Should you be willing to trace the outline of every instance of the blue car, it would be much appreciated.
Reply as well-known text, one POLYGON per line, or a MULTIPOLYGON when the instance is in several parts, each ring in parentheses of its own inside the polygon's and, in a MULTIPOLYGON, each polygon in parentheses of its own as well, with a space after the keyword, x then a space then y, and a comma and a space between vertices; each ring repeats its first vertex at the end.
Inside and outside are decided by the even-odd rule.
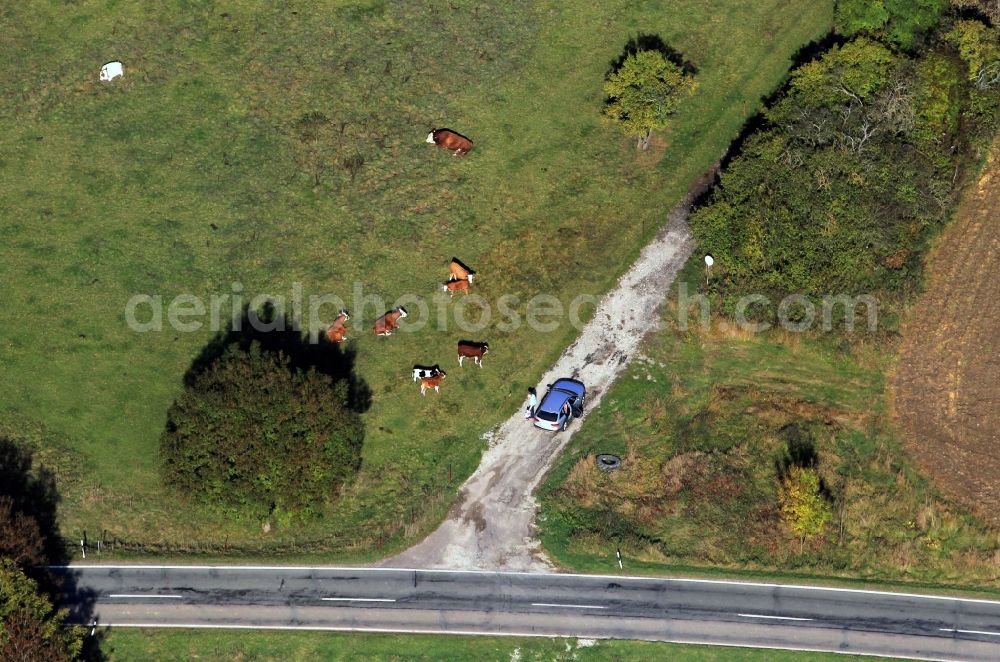
POLYGON ((562 378, 549 385, 545 394, 535 411, 534 424, 538 428, 549 431, 564 431, 572 418, 582 417, 584 406, 586 389, 584 384, 578 380, 567 378, 562 378))

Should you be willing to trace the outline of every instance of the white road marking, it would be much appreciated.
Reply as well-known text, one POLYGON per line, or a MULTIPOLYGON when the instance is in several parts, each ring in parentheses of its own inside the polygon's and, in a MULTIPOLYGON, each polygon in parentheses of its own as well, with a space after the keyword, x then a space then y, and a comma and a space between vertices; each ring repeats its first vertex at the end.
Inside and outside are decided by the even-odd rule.
POLYGON ((127 598, 142 599, 150 598, 169 599, 179 599, 184 597, 181 595, 147 594, 109 594, 108 598, 122 598, 129 599, 127 598))
POLYGON ((532 606, 547 607, 567 608, 590 609, 605 609, 608 608, 604 606, 586 605, 564 604, 554 603, 532 603, 532 606))
POLYGON ((320 600, 327 601, 358 602, 395 602, 395 599, 383 598, 351 598, 329 597, 325 597, 320 600))
POLYGON ((770 615, 750 614, 744 613, 737 613, 738 616, 749 618, 766 619, 797 621, 812 621, 812 618, 793 617, 770 615))
POLYGON ((971 630, 948 628, 939 628, 939 631, 959 633, 968 634, 972 634, 994 636, 1000 637, 1000 632, 982 631, 975 630, 971 630))
POLYGON ((526 576, 563 578, 567 577, 642 581, 779 588, 808 591, 837 592, 934 600, 947 600, 1000 606, 1000 601, 956 596, 923 594, 837 587, 754 582, 748 581, 647 576, 593 575, 574 573, 545 573, 522 571, 509 571, 499 572, 495 570, 396 568, 383 568, 356 566, 274 566, 252 565, 243 566, 223 565, 78 564, 45 566, 51 569, 63 569, 68 570, 83 569, 164 570, 267 571, 287 572, 292 571, 342 571, 376 573, 408 573, 419 572, 433 574, 469 574, 526 576))

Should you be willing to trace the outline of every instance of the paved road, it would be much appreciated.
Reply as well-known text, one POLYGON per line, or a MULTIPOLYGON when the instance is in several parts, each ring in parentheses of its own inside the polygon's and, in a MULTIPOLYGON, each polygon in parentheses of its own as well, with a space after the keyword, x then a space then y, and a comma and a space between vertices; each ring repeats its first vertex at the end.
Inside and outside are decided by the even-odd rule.
POLYGON ((76 588, 66 598, 67 605, 88 608, 102 625, 122 626, 401 631, 636 639, 847 652, 941 660, 1000 661, 1000 602, 816 587, 718 581, 583 575, 363 568, 204 566, 78 566, 59 569, 70 577, 76 588))

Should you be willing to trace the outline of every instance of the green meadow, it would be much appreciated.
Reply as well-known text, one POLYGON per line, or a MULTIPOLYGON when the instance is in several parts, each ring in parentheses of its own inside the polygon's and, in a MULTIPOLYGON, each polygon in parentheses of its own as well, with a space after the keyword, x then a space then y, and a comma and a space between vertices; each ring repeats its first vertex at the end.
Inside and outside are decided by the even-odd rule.
POLYGON ((348 348, 356 355, 355 372, 372 391, 361 472, 320 518, 263 531, 260 522, 228 520, 194 508, 159 487, 157 450, 168 407, 183 389, 182 377, 213 335, 212 329, 151 331, 137 334, 125 322, 125 304, 135 295, 161 296, 165 305, 179 295, 241 297, 334 294, 351 303, 356 287, 391 304, 403 297, 414 323, 422 305, 475 318, 483 312, 482 301, 448 301, 438 290, 455 255, 479 272, 472 291, 491 303, 504 294, 519 296, 518 315, 533 294, 549 293, 566 302, 579 293, 601 294, 621 274, 694 180, 716 162, 761 100, 781 83, 798 48, 829 31, 832 3, 809 0, 478 3, 325 2, 295 9, 248 2, 83 0, 76 2, 7 3, 0 11, 0 119, 0 277, 6 299, 0 324, 0 363, 8 384, 0 406, 0 432, 33 442, 60 478, 62 531, 71 539, 105 530, 152 553, 286 554, 362 560, 399 549, 435 527, 486 445, 482 436, 519 406, 523 394, 576 333, 566 322, 550 333, 498 328, 496 316, 472 339, 490 341, 484 368, 457 368, 453 345, 468 334, 436 318, 387 339, 371 336, 376 304, 352 310, 348 348), (602 78, 629 38, 640 33, 657 34, 696 66, 699 87, 646 154, 600 119, 602 78), (473 138, 476 149, 461 159, 423 143, 429 129, 448 126, 473 138), (422 397, 409 375, 413 363, 440 363, 450 373, 441 393, 422 397), (125 77, 100 84, 98 67, 115 58, 125 63, 125 77))

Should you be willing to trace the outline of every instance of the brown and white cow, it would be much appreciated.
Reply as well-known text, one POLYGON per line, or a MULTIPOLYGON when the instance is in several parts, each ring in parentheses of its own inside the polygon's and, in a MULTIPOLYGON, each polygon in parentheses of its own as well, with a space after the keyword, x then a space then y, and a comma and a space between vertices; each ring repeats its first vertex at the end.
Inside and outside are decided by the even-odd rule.
POLYGON ((443 128, 438 129, 433 129, 427 136, 426 142, 430 144, 435 144, 440 147, 452 151, 454 156, 463 155, 469 152, 473 146, 473 142, 468 138, 449 129, 443 128))
POLYGON ((433 377, 442 371, 437 363, 433 366, 426 366, 417 364, 413 366, 412 373, 414 382, 427 377, 433 377))
POLYGON ((482 367, 482 360, 489 349, 488 343, 484 342, 478 342, 459 340, 457 348, 459 366, 462 366, 463 358, 472 358, 476 364, 482 367))
POLYGON ((475 274, 476 273, 455 257, 454 256, 450 263, 449 268, 450 276, 449 280, 465 280, 472 284, 475 274))
POLYGON ((350 318, 348 311, 343 308, 333 322, 328 328, 326 332, 326 336, 329 341, 333 343, 343 343, 346 339, 346 334, 347 330, 346 323, 350 318))
POLYGON ((421 395, 425 395, 427 390, 432 389, 436 392, 438 392, 443 381, 446 377, 446 373, 443 371, 439 371, 433 376, 422 378, 420 382, 421 395))
POLYGON ((386 313, 377 319, 373 327, 373 331, 376 336, 388 336, 399 327, 398 320, 408 315, 404 307, 400 306, 386 313))
POLYGON ((468 293, 470 284, 468 280, 450 280, 442 284, 442 291, 447 291, 452 298, 456 292, 468 293))

